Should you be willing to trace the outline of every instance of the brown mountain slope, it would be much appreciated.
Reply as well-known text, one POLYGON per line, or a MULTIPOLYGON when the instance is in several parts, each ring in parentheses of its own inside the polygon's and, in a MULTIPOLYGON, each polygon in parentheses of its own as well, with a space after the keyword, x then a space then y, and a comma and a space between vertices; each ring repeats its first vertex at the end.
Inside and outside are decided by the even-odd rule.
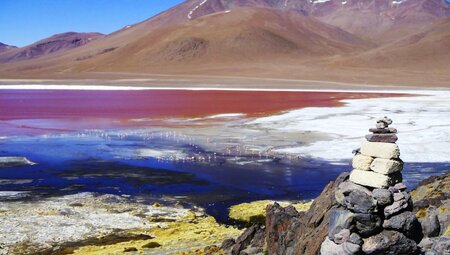
POLYGON ((289 58, 301 60, 359 50, 368 48, 366 43, 360 39, 342 30, 326 25, 294 12, 260 8, 239 8, 232 11, 207 15, 179 26, 157 30, 116 50, 113 54, 105 54, 96 58, 89 59, 77 65, 76 70, 106 70, 119 70, 128 69, 141 70, 147 67, 166 65, 190 65, 194 63, 222 64, 226 63, 263 61, 278 58, 289 58))
POLYGON ((448 65, 450 62, 450 19, 434 24, 430 29, 423 31, 386 45, 360 54, 354 57, 346 58, 338 63, 347 66, 362 66, 376 68, 388 68, 414 70, 435 70, 448 70, 448 65))
POLYGON ((163 28, 145 30, 146 22, 118 32, 83 47, 67 52, 67 54, 44 58, 24 64, 8 65, 9 70, 25 70, 29 72, 75 72, 112 71, 116 72, 127 71, 144 72, 165 67, 180 67, 194 64, 203 65, 225 65, 231 63, 270 61, 276 59, 290 59, 298 61, 305 61, 321 57, 352 52, 357 52, 368 48, 368 44, 362 40, 340 29, 322 23, 297 12, 263 8, 239 8, 232 11, 212 14, 175 26, 163 28))
POLYGON ((0 53, 10 50, 17 48, 16 46, 7 45, 7 44, 0 43, 0 53))
POLYGON ((334 6, 326 10, 326 8, 322 8, 313 9, 311 14, 320 20, 330 24, 332 24, 361 37, 382 43, 395 41, 405 36, 427 29, 435 22, 446 18, 450 18, 450 4, 445 0, 371 0, 373 1, 332 0, 334 6), (346 1, 346 5, 341 3, 346 1))
POLYGON ((444 18, 450 18, 450 4, 445 0, 188 0, 165 14, 172 20, 181 20, 185 19, 190 20, 209 14, 231 10, 244 6, 251 6, 268 7, 286 10, 294 10, 301 13, 312 16, 331 25, 336 26, 364 38, 370 39, 379 42, 389 42, 426 28, 435 21, 444 18))
POLYGON ((0 55, 0 63, 5 63, 38 58, 51 54, 58 52, 60 53, 69 50, 86 44, 90 42, 99 38, 103 37, 103 35, 99 33, 84 33, 66 32, 68 33, 57 34, 45 39, 39 41, 33 44, 28 46, 7 51, 0 55))
POLYGON ((153 74, 184 75, 203 75, 240 76, 376 84, 405 84, 449 86, 450 74, 448 52, 448 21, 443 21, 450 15, 449 4, 441 0, 250 0, 189 0, 139 24, 129 26, 85 45, 57 54, 47 54, 39 58, 0 64, 0 77, 5 78, 91 78, 110 79, 114 77, 149 77, 153 74), (341 29, 326 23, 339 25, 341 29), (352 31, 357 34, 349 33, 343 30, 352 31))

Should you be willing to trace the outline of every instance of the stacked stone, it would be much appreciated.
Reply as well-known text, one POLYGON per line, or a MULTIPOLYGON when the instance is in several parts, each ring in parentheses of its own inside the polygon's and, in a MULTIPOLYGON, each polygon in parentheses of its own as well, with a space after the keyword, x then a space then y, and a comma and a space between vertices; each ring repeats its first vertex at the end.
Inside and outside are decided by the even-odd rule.
POLYGON ((421 226, 412 210, 412 201, 402 181, 402 175, 403 163, 399 157, 401 152, 395 143, 398 139, 396 135, 397 130, 389 127, 393 121, 386 117, 377 121, 376 128, 368 130, 373 133, 368 135, 354 157, 352 163, 353 169, 348 180, 340 184, 335 193, 335 197, 339 207, 331 212, 328 236, 322 244, 321 249, 321 255, 346 255, 361 254, 376 255, 380 254, 405 255, 421 254, 417 244, 422 238, 421 226))

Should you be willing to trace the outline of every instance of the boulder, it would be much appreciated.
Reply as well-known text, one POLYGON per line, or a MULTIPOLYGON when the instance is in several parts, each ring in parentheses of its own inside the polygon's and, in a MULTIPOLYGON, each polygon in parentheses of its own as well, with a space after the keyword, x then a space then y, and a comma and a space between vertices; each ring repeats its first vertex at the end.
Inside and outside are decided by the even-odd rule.
POLYGON ((374 214, 356 214, 353 216, 353 220, 356 232, 362 237, 368 237, 375 234, 379 233, 382 229, 382 221, 380 217, 374 214))
POLYGON ((364 187, 351 182, 343 182, 339 187, 335 193, 336 201, 346 208, 353 212, 362 213, 369 213, 377 211, 377 201, 373 197, 371 191, 364 187))
POLYGON ((366 140, 370 142, 374 142, 391 143, 395 143, 398 139, 397 135, 388 133, 389 134, 370 134, 365 136, 366 140))
POLYGON ((409 201, 411 198, 409 194, 406 192, 404 191, 401 191, 393 193, 393 198, 394 202, 396 201, 405 200, 409 201))
POLYGON ((221 249, 225 251, 231 250, 232 248, 235 244, 235 240, 233 238, 230 238, 226 239, 222 242, 221 249))
POLYGON ((423 236, 422 231, 422 227, 415 215, 415 214, 409 211, 404 211, 406 212, 390 217, 392 218, 386 219, 383 223, 383 228, 392 230, 396 230, 402 232, 406 236, 411 239, 418 243, 422 240, 423 236))
POLYGON ((342 244, 348 241, 349 241, 350 237, 351 234, 349 229, 342 229, 339 233, 335 234, 333 240, 336 244, 342 244))
POLYGON ((265 230, 264 226, 259 224, 255 224, 245 230, 244 233, 235 240, 235 244, 231 247, 231 251, 229 251, 229 254, 234 255, 240 255, 242 251, 247 250, 252 247, 256 247, 258 249, 262 248, 264 244, 265 230))
POLYGON ((407 238, 406 236, 401 233, 396 231, 385 230, 380 233, 371 237, 364 239, 364 243, 362 246, 362 250, 365 254, 372 255, 377 255, 381 254, 386 255, 414 255, 419 254, 419 250, 416 243, 412 240, 407 238))
POLYGON ((334 237, 344 229, 349 229, 353 228, 353 216, 354 214, 347 210, 337 209, 332 211, 331 210, 329 221, 328 233, 328 237, 334 241, 334 237))
POLYGON ((332 241, 328 238, 326 238, 324 242, 322 244, 320 248, 320 254, 323 255, 353 255, 358 254, 361 248, 361 246, 348 242, 343 243, 341 244, 337 244, 332 241))
POLYGON ((434 251, 438 254, 441 255, 446 255, 450 254, 450 238, 448 237, 441 237, 433 244, 432 249, 434 251))
POLYGON ((398 183, 394 185, 394 189, 397 191, 405 191, 407 188, 405 184, 403 183, 398 183))
POLYGON ((436 209, 437 216, 439 220, 441 233, 445 235, 450 236, 450 171, 440 176, 434 176, 427 179, 421 182, 415 190, 411 191, 411 195, 414 202, 414 211, 417 212, 417 216, 419 220, 425 216, 426 216, 426 211, 428 207, 435 207, 436 209))
POLYGON ((449 172, 440 176, 433 176, 422 181, 418 185, 411 193, 412 199, 413 199, 416 210, 424 209, 430 206, 441 207, 445 201, 450 199, 450 172, 449 172))
POLYGON ((393 203, 393 197, 392 192, 387 189, 374 189, 372 192, 373 196, 377 202, 379 206, 384 207, 393 203))
POLYGON ((283 208, 277 203, 267 206, 266 219, 266 231, 265 236, 267 245, 268 253, 271 254, 296 254, 293 246, 296 241, 298 232, 298 228, 302 228, 301 223, 299 220, 299 214, 294 207, 290 206, 283 208))
POLYGON ((363 240, 362 239, 358 234, 354 233, 353 233, 350 235, 349 242, 359 245, 362 245, 363 244, 363 240))
POLYGON ((400 160, 395 160, 379 158, 375 158, 377 159, 374 159, 370 166, 370 170, 372 170, 378 173, 386 175, 389 175, 393 173, 400 172, 403 168, 403 162, 400 160))
POLYGON ((266 239, 267 251, 269 255, 277 255, 281 254, 288 255, 306 255, 319 254, 322 241, 327 237, 331 211, 340 207, 335 198, 335 192, 339 185, 348 179, 349 173, 342 173, 335 181, 328 184, 324 189, 318 198, 316 198, 307 212, 291 216, 293 213, 286 209, 278 206, 268 206, 266 220, 266 239))
POLYGON ((423 238, 419 244, 417 245, 423 249, 421 250, 430 250, 432 247, 434 243, 432 239, 428 238, 423 238))
POLYGON ((400 154, 400 152, 399 148, 396 144, 392 143, 385 143, 375 142, 363 141, 360 150, 361 154, 372 157, 377 158, 381 158, 390 159, 395 158, 395 159, 399 158, 400 154))
POLYGON ((367 171, 357 170, 356 169, 351 172, 350 179, 353 183, 359 184, 365 186, 376 188, 386 188, 396 183, 401 182, 401 174, 385 175, 370 171, 367 171))
POLYGON ((392 216, 408 210, 412 210, 412 205, 411 200, 410 200, 402 199, 404 200, 396 201, 391 205, 385 207, 384 210, 384 214, 386 218, 390 218, 392 216))
POLYGON ((361 154, 358 154, 354 156, 352 161, 352 165, 354 169, 366 170, 370 170, 370 166, 374 158, 373 158, 369 156, 365 156, 361 154))
POLYGON ((421 222, 423 235, 426 237, 438 237, 441 231, 441 226, 439 221, 438 214, 436 208, 432 206, 421 212, 417 214, 420 216, 419 220, 420 224, 421 222))

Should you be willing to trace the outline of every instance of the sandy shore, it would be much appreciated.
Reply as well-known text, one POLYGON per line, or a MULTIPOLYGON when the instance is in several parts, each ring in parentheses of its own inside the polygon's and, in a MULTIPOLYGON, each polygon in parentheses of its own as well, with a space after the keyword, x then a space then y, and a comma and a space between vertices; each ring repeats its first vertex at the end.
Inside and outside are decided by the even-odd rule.
POLYGON ((449 89, 449 86, 432 86, 427 83, 420 84, 410 83, 411 85, 400 84, 383 82, 384 83, 371 83, 357 80, 349 82, 303 79, 279 78, 270 78, 261 76, 253 77, 222 75, 216 75, 150 74, 126 73, 91 73, 82 79, 76 77, 64 77, 56 79, 49 78, 37 79, 0 79, 0 85, 10 86, 11 85, 53 85, 96 86, 118 87, 139 88, 179 88, 183 89, 187 88, 208 89, 244 89, 293 90, 356 90, 361 91, 376 90, 414 90, 426 88, 428 90, 449 89))

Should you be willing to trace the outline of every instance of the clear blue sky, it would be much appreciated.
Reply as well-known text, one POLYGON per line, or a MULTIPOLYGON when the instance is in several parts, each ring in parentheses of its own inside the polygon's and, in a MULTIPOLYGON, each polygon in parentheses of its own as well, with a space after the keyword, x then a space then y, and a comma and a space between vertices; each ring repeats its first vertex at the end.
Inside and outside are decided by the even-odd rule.
POLYGON ((133 24, 146 19, 179 3, 183 2, 183 0, 0 0, 0 42, 17 46, 24 46, 54 34, 71 31, 80 32, 99 32, 107 34, 119 29, 129 24, 133 24))

